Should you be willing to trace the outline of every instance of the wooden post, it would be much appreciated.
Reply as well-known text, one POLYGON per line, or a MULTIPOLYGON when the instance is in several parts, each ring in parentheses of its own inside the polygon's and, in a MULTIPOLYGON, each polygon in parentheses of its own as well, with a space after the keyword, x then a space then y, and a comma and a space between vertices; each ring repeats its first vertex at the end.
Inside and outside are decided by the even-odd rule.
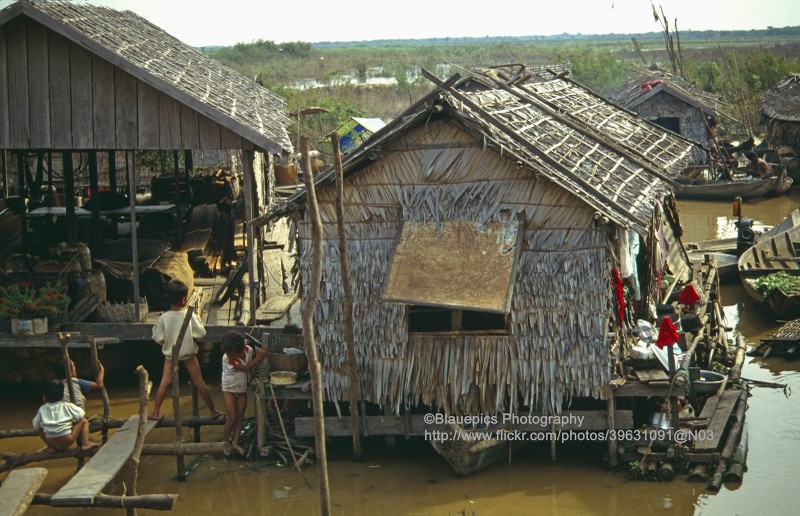
POLYGON ((139 272, 138 249, 138 232, 137 228, 135 207, 136 201, 136 187, 135 162, 132 154, 126 150, 126 167, 129 189, 128 189, 131 224, 131 230, 133 277, 133 290, 134 316, 137 323, 140 319, 140 309, 139 305, 140 291, 139 272))
POLYGON ((188 179, 190 175, 193 170, 193 155, 192 150, 184 150, 184 176, 188 179))
POLYGON ((66 211, 66 217, 65 217, 67 232, 67 241, 70 245, 74 245, 77 241, 77 236, 75 210, 74 173, 72 155, 72 151, 65 151, 62 158, 63 162, 64 198, 64 203, 66 211))
MULTIPOLYGON (((614 393, 609 383, 605 387, 607 399, 607 423, 608 429, 611 434, 614 434, 615 428, 615 402, 614 393)), ((609 465, 615 468, 618 464, 616 435, 611 435, 611 437, 607 442, 608 447, 609 465)))
POLYGON ((175 201, 176 207, 176 237, 178 242, 180 242, 182 238, 182 224, 183 212, 180 188, 181 176, 179 168, 179 154, 177 150, 173 150, 173 154, 174 168, 173 172, 174 176, 175 201))
MULTIPOLYGON (((176 443, 182 446, 184 438, 180 403, 179 360, 179 352, 183 342, 184 337, 190 324, 194 310, 194 306, 189 306, 181 326, 177 339, 172 348, 172 385, 173 407, 175 422, 176 443)), ((185 463, 183 455, 176 456, 177 468, 177 480, 182 481, 186 479, 185 463)))
MULTIPOLYGON (((107 391, 104 383, 101 389, 101 394, 103 406, 103 413, 102 442, 105 443, 108 439, 108 429, 107 425, 110 414, 110 402, 107 391)), ((90 336, 90 350, 93 369, 96 378, 99 373, 99 362, 96 342, 94 337, 90 336)))
POLYGON ((116 151, 108 151, 108 166, 109 184, 109 188, 111 192, 116 192, 117 188, 116 151))
POLYGON ((550 445, 551 461, 557 461, 557 447, 556 449, 557 444, 555 424, 555 420, 551 418, 551 423, 550 427, 551 433, 550 445))
POLYGON ((8 168, 7 153, 5 149, 1 149, 0 152, 0 167, 2 170, 2 191, 3 199, 7 199, 9 195, 8 188, 8 168))
POLYGON ((27 192, 25 174, 24 170, 27 165, 27 160, 23 151, 18 151, 17 155, 18 159, 18 194, 22 204, 20 212, 21 244, 22 242, 23 251, 27 250, 28 237, 27 234, 27 192))
MULTIPOLYGON (((196 386, 190 382, 191 387, 192 405, 192 416, 194 420, 199 416, 199 406, 198 391, 196 386)), ((200 432, 201 428, 200 425, 196 425, 192 427, 193 429, 193 436, 195 444, 201 442, 201 436, 200 432)))
POLYGON ((354 344, 353 313, 353 295, 350 281, 347 246, 344 218, 344 199, 343 171, 338 134, 335 132, 331 134, 334 157, 336 180, 336 210, 340 264, 344 297, 344 334, 348 365, 348 375, 351 422, 354 460, 361 461, 363 457, 361 443, 359 425, 358 403, 360 399, 360 383, 357 371, 357 362, 354 344))
POLYGON ((243 192, 245 204, 245 226, 249 281, 244 285, 250 294, 249 317, 249 324, 256 325, 256 311, 260 303, 260 300, 256 289, 259 281, 258 272, 256 265, 256 257, 260 250, 255 248, 254 241, 254 227, 250 223, 254 218, 255 213, 253 187, 254 172, 253 168, 254 152, 251 150, 242 150, 242 157, 243 179, 243 192))
POLYGON ((331 511, 324 426, 324 416, 321 369, 316 347, 314 333, 314 313, 319 293, 322 275, 323 245, 322 226, 314 184, 309 152, 310 148, 308 135, 302 135, 301 140, 301 149, 304 181, 307 195, 307 207, 312 233, 312 267, 307 294, 302 304, 302 314, 304 341, 312 384, 312 395, 315 424, 315 443, 318 460, 317 464, 320 492, 320 511, 323 516, 329 516, 331 511))
MULTIPOLYGON (((673 430, 678 430, 680 427, 680 423, 677 399, 677 396, 670 392, 670 400, 669 398, 671 417, 671 426, 673 430)), ((668 365, 670 382, 673 382, 676 374, 674 349, 673 348, 674 344, 667 346, 668 354, 668 365)))
MULTIPOLYGON (((144 443, 147 417, 147 407, 148 407, 151 384, 147 370, 140 364, 136 369, 139 379, 139 420, 137 430, 137 434, 133 452, 130 457, 129 462, 128 482, 126 486, 125 497, 136 496, 137 492, 138 474, 138 469, 144 443)), ((136 514, 136 508, 127 508, 127 515, 132 516, 136 514)))
MULTIPOLYGON (((68 350, 68 344, 70 337, 70 333, 58 333, 58 338, 60 342, 62 351, 62 359, 65 370, 65 379, 69 394, 70 402, 75 403, 76 399, 76 396, 72 380, 71 369, 72 371, 71 361, 68 350)), ((78 446, 77 465, 77 469, 80 470, 84 464, 84 456, 81 450, 82 443, 79 435, 77 442, 78 446)))
POLYGON ((91 225, 92 229, 91 233, 92 237, 91 243, 93 249, 97 249, 97 247, 100 243, 100 206, 95 198, 99 188, 97 153, 95 150, 89 150, 88 155, 89 181, 89 197, 96 200, 91 203, 91 225))

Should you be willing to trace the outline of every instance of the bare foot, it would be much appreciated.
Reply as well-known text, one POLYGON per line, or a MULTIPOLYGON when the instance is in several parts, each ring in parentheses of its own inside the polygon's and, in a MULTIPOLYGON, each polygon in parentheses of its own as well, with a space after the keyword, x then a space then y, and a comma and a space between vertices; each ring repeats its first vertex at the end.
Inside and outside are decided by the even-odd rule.
POLYGON ((81 451, 86 451, 101 447, 100 446, 100 444, 96 442, 92 441, 88 441, 88 442, 83 444, 81 448, 83 450, 81 451))
POLYGON ((213 419, 218 419, 222 417, 226 416, 226 413, 218 411, 219 410, 213 410, 210 417, 213 419))
POLYGON ((157 421, 161 419, 163 416, 162 414, 158 413, 153 413, 149 415, 148 414, 147 419, 150 420, 157 421))
POLYGON ((52 454, 53 453, 57 453, 57 450, 54 449, 49 447, 46 447, 43 451, 43 452, 52 454))
POLYGON ((237 444, 232 444, 232 446, 231 446, 233 451, 243 456, 244 456, 246 452, 245 451, 242 447, 237 444))

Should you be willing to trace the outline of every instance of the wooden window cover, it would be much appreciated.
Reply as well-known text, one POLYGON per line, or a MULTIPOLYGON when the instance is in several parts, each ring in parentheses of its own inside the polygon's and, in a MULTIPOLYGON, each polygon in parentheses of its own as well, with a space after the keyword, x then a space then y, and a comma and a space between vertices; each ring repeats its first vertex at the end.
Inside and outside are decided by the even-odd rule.
POLYGON ((404 222, 392 261, 384 292, 384 300, 418 305, 477 310, 502 313, 509 312, 514 276, 522 232, 521 223, 514 217, 507 221, 488 223, 479 230, 473 221, 446 221, 438 231, 434 223, 404 222))

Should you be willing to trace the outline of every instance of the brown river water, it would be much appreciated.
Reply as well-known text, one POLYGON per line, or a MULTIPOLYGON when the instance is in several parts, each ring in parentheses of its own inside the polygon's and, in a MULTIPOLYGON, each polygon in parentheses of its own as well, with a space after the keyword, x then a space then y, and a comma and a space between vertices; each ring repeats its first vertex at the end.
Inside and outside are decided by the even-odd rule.
MULTIPOLYGON (((420 439, 399 440, 396 447, 388 447, 382 438, 367 439, 365 462, 352 463, 346 440, 328 448, 333 514, 380 515, 401 514, 405 515, 640 514, 797 514, 800 498, 800 363, 774 357, 747 359, 743 377, 788 384, 797 394, 786 396, 782 390, 754 386, 747 416, 749 432, 748 470, 742 484, 725 484, 719 493, 710 493, 702 483, 689 483, 681 477, 666 483, 629 481, 626 472, 611 473, 601 459, 604 444, 559 444, 557 462, 550 461, 549 446, 534 442, 514 452, 511 463, 495 464, 483 473, 459 479, 429 445, 420 439)), ((275 461, 267 460, 252 463, 237 459, 202 459, 186 481, 175 481, 175 458, 143 456, 139 476, 139 493, 179 493, 176 514, 318 514, 317 491, 308 488, 296 471, 275 465, 275 461)), ((687 242, 735 235, 730 203, 683 201, 678 204, 687 242)), ((752 342, 779 326, 748 307, 749 301, 738 283, 723 287, 722 297, 726 319, 752 342)), ((0 389, 0 411, 3 429, 28 427, 40 402, 38 387, 0 389)), ((796 189, 781 198, 750 201, 743 205, 744 216, 768 225, 779 223, 785 215, 800 205, 800 192, 796 189)), ((137 380, 132 373, 129 381, 117 377, 108 382, 114 416, 125 417, 136 412, 137 380)), ((41 492, 55 492, 74 471, 74 459, 40 463, 50 471, 41 492)), ((0 439, 0 451, 30 451, 42 447, 36 438, 0 439)), ((172 442, 175 436, 171 429, 153 429, 147 442, 172 442)), ((33 506, 28 514, 72 514, 86 511, 33 506)), ((221 440, 222 427, 203 428, 203 440, 221 440)), ((89 398, 87 414, 103 412, 97 396, 89 398)), ((308 466, 304 473, 311 484, 316 485, 316 467, 308 466)), ((119 478, 105 492, 119 495, 124 488, 119 478)), ((216 401, 223 406, 217 382, 211 386, 216 401)), ((188 389, 184 389, 184 411, 190 408, 188 389)), ((110 510, 92 510, 96 513, 121 514, 110 510)), ((172 410, 169 402, 165 404, 167 414, 172 410)), ((138 511, 146 515, 157 511, 138 511)))

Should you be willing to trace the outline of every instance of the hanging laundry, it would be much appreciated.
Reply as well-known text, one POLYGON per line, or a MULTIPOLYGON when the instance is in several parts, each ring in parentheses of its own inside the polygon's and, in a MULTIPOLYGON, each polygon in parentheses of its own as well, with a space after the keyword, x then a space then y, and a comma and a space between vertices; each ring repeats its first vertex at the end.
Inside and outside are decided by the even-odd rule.
POLYGON ((679 341, 680 337, 675 326, 670 317, 664 317, 659 328, 659 334, 655 345, 661 348, 673 345, 679 341))

